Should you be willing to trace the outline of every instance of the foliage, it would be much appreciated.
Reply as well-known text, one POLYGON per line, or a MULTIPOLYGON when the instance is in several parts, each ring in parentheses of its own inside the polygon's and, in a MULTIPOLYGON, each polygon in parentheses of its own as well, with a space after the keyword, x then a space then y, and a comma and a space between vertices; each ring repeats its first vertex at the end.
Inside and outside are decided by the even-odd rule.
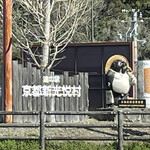
MULTIPOLYGON (((116 150, 117 148, 117 142, 101 144, 95 143, 97 142, 92 143, 81 141, 77 141, 57 142, 47 141, 46 144, 46 150, 116 150)), ((4 141, 0 141, 0 150, 38 150, 40 149, 39 142, 37 141, 29 141, 11 140, 2 140, 4 141)), ((150 148, 150 143, 144 142, 134 142, 136 143, 131 143, 124 146, 124 150, 149 150, 150 148)))
POLYGON ((5 141, 0 141, 0 150, 39 150, 39 145, 38 141, 23 141, 9 140, 3 140, 5 141))
MULTIPOLYGON (((143 47, 139 41, 138 48, 139 59, 150 59, 150 30, 149 32, 150 24, 150 0, 93 0, 93 6, 94 34, 94 38, 96 42, 105 41, 125 41, 125 38, 120 39, 118 33, 125 34, 131 25, 131 23, 122 23, 121 20, 131 20, 132 13, 123 13, 121 9, 134 9, 138 10, 138 9, 142 12, 143 16, 143 23, 139 22, 138 33, 138 40, 146 39, 147 41, 143 47)), ((13 26, 14 36, 21 41, 18 41, 13 38, 13 43, 15 47, 13 51, 17 48, 21 48, 24 49, 22 44, 25 44, 26 48, 30 48, 31 43, 39 43, 43 45, 45 41, 44 32, 44 20, 43 12, 45 8, 41 0, 33 1, 35 0, 29 0, 25 1, 13 0, 13 26), (36 5, 38 1, 41 4, 36 5), (29 39, 28 45, 26 40, 29 39), (38 14, 36 10, 39 10, 38 14), (31 2, 33 2, 31 6, 31 2)), ((60 30, 55 30, 60 18, 63 18, 65 11, 67 7, 66 2, 62 0, 55 0, 55 4, 52 11, 51 15, 50 42, 51 48, 59 43, 55 42, 59 39, 64 36, 67 32, 71 30, 72 24, 75 20, 74 17, 68 16, 67 21, 60 30)), ((76 25, 74 29, 77 29, 73 33, 67 42, 91 42, 91 2, 92 0, 88 0, 87 8, 86 7, 82 16, 76 25)), ((0 23, 0 43, 2 46, 2 23, 0 23)), ((1 6, 3 0, 0 0, 0 19, 2 22, 2 4, 1 6)), ((79 6, 77 4, 82 2, 81 0, 77 0, 75 6, 79 6)), ((38 57, 41 59, 40 53, 37 53, 38 57)), ((78 15, 82 12, 80 8, 78 15)), ((130 37, 127 41, 131 41, 130 37)))
POLYGON ((128 145, 124 146, 124 150, 149 150, 150 148, 150 143, 136 142, 134 143, 132 143, 128 145))
MULTIPOLYGON (((87 10, 83 17, 82 22, 80 22, 76 31, 73 37, 72 42, 91 42, 91 20, 92 14, 91 16, 92 6, 92 1, 90 0, 90 2, 88 4, 87 10)), ((96 30, 98 27, 97 25, 96 27, 97 22, 99 19, 99 14, 106 6, 105 0, 93 0, 93 20, 95 23, 95 28, 94 26, 95 30, 96 30)), ((97 32, 95 31, 95 33, 96 34, 97 32)))
POLYGON ((98 144, 88 143, 82 141, 78 142, 80 141, 75 142, 76 141, 72 142, 56 142, 58 143, 54 142, 48 142, 46 147, 48 148, 45 150, 115 150, 116 148, 116 144, 110 144, 102 145, 98 144))
MULTIPOLYGON (((138 10, 138 8, 143 15, 143 18, 141 18, 145 21, 143 23, 139 22, 138 33, 137 39, 141 40, 146 39, 147 42, 143 45, 139 41, 138 44, 138 51, 139 59, 150 59, 150 40, 149 42, 150 36, 149 32, 150 24, 150 17, 149 19, 150 13, 150 1, 148 0, 101 0, 98 2, 97 0, 93 0, 94 4, 94 19, 93 17, 94 23, 94 38, 96 42, 105 41, 125 41, 124 35, 121 39, 118 34, 122 34, 125 35, 125 34, 132 25, 132 22, 122 23, 122 20, 128 20, 128 21, 132 19, 132 14, 130 13, 123 13, 122 10, 125 9, 129 10, 134 9, 138 10)), ((89 11, 85 16, 81 26, 80 24, 78 28, 73 39, 76 42, 82 42, 80 41, 86 42, 90 42, 91 36, 91 3, 89 3, 89 11)), ((140 20, 139 16, 139 12, 138 15, 138 21, 140 20)), ((128 41, 131 41, 131 38, 128 38, 128 41)))

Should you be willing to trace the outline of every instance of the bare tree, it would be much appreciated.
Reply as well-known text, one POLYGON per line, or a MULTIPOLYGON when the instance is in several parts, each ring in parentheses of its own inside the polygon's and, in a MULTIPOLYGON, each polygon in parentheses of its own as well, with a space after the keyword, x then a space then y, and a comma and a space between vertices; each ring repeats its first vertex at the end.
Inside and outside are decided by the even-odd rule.
POLYGON ((45 0, 46 1, 40 0, 15 0, 13 6, 14 10, 13 19, 13 36, 15 40, 14 45, 28 54, 29 54, 36 65, 41 68, 51 68, 56 60, 60 60, 63 58, 57 58, 57 54, 61 53, 65 48, 69 42, 70 42, 81 19, 87 10, 87 6, 88 2, 87 0, 45 0), (35 50, 33 51, 31 47, 32 43, 40 43, 42 49, 42 53, 35 50))

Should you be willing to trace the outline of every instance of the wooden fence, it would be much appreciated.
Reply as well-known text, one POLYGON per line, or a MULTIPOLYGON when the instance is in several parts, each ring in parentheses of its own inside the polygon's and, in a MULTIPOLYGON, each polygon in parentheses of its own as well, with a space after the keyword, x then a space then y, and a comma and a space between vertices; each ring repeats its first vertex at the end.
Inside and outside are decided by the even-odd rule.
MULTIPOLYGON (((63 76, 59 74, 60 80, 59 86, 74 86, 78 87, 81 86, 81 95, 80 97, 76 96, 68 97, 70 96, 62 97, 56 97, 45 96, 47 97, 41 96, 37 97, 31 96, 24 97, 23 94, 23 90, 22 86, 27 85, 31 86, 44 84, 43 83, 43 78, 42 80, 41 70, 34 67, 29 63, 27 63, 27 67, 23 67, 22 64, 18 64, 18 61, 13 61, 13 111, 40 111, 41 109, 41 103, 43 108, 44 106, 44 111, 88 111, 89 102, 88 97, 88 73, 80 73, 76 75, 72 76, 70 76, 68 72, 64 72, 63 76), (43 101, 42 103, 40 102, 43 101)), ((46 116, 45 121, 50 122, 68 122, 81 121, 85 121, 86 117, 85 115, 72 115, 74 116, 69 115, 63 116, 65 115, 54 115, 50 116, 46 116)), ((13 115, 13 122, 39 122, 39 117, 34 115, 22 116, 17 115, 13 115)), ((51 76, 55 74, 49 70, 45 70, 45 76, 51 76)))
POLYGON ((0 111, 0 115, 11 115, 9 114, 15 115, 13 114, 20 115, 24 115, 28 116, 29 115, 40 116, 40 122, 38 123, 10 123, 12 124, 2 123, 0 124, 0 128, 16 127, 17 128, 38 128, 39 130, 39 134, 35 136, 0 136, 0 140, 6 140, 10 139, 17 140, 38 140, 40 143, 40 150, 45 150, 45 140, 51 140, 49 141, 56 140, 61 140, 59 141, 68 140, 84 140, 92 141, 90 140, 97 141, 107 141, 118 140, 118 145, 117 149, 119 150, 123 150, 124 141, 129 141, 127 140, 134 141, 132 140, 139 141, 150 141, 150 137, 148 131, 144 133, 144 135, 143 136, 139 135, 139 130, 136 131, 135 128, 149 128, 150 124, 148 123, 136 122, 130 123, 125 121, 124 116, 125 115, 150 115, 150 111, 146 110, 141 111, 143 112, 137 111, 133 111, 129 110, 125 111, 120 110, 118 111, 108 111, 104 110, 106 111, 88 111, 84 112, 80 111, 81 112, 69 111, 62 112, 57 111, 49 112, 28 112, 22 111, 12 112, 0 111), (44 118, 46 117, 44 116, 59 115, 87 115, 91 116, 100 115, 115 115, 117 120, 113 122, 109 122, 105 123, 100 121, 99 122, 95 124, 86 122, 82 123, 49 123, 45 123, 44 118), (102 129, 109 128, 117 131, 117 135, 110 134, 106 132, 105 135, 109 134, 109 136, 104 136, 104 133, 99 132, 100 136, 95 137, 91 136, 87 136, 83 135, 82 137, 78 136, 77 137, 73 135, 63 136, 63 135, 58 137, 57 135, 46 135, 45 133, 47 128, 81 128, 85 129, 94 128, 104 128, 102 129), (129 129, 131 130, 133 127, 133 134, 130 130, 130 134, 126 134, 126 130, 129 129), (135 135, 135 132, 137 132, 137 135, 135 135))

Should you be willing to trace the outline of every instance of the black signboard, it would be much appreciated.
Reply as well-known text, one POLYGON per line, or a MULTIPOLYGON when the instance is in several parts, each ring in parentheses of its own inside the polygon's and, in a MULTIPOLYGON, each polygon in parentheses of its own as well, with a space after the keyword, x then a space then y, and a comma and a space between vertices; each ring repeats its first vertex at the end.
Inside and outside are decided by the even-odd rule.
POLYGON ((123 108, 145 108, 146 106, 146 100, 144 99, 122 99, 124 100, 119 100, 118 103, 118 107, 123 108))

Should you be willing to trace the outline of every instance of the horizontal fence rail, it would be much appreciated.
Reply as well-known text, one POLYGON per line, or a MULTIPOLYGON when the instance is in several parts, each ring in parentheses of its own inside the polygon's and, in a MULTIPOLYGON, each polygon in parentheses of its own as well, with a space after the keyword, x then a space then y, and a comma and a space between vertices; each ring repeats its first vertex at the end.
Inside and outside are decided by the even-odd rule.
POLYGON ((123 114, 126 115, 150 115, 150 111, 141 111, 143 112, 137 111, 124 111, 123 114))
POLYGON ((27 128, 35 127, 39 127, 41 125, 39 124, 33 124, 29 123, 23 124, 17 124, 19 123, 15 124, 17 123, 9 124, 1 123, 0 126, 1 128, 14 127, 20 128, 19 127, 21 128, 26 127, 26 128, 29 127, 27 128))
POLYGON ((52 128, 61 128, 59 127, 64 128, 106 128, 117 127, 117 125, 115 124, 105 124, 101 125, 97 124, 45 124, 45 127, 52 128))
POLYGON ((144 124, 140 123, 138 124, 123 124, 123 127, 127 127, 138 128, 150 128, 150 123, 142 123, 144 124))
POLYGON ((118 110, 120 111, 90 111, 78 112, 74 111, 70 112, 61 112, 57 111, 53 112, 41 112, 33 111, 35 112, 29 111, 31 112, 20 111, 12 112, 0 111, 0 115, 35 115, 39 116, 41 122, 37 123, 14 123, 10 124, 2 123, 0 124, 0 128, 12 127, 21 128, 38 128, 39 130, 39 136, 0 136, 0 140, 40 140, 41 150, 45 150, 45 140, 85 140, 92 141, 90 140, 98 141, 102 140, 103 141, 107 141, 118 140, 118 150, 123 150, 123 141, 126 140, 134 140, 139 141, 137 140, 146 141, 150 141, 150 137, 146 136, 142 137, 131 136, 125 135, 124 134, 123 130, 127 128, 149 128, 150 126, 147 122, 143 124, 141 122, 138 124, 128 123, 124 123, 124 119, 123 116, 128 114, 129 115, 141 115, 139 114, 145 115, 149 115, 150 113, 149 111, 138 112, 132 111, 131 111, 126 112, 118 110), (48 128, 113 128, 115 127, 118 133, 119 134, 113 137, 64 137, 46 137, 45 134, 45 129, 48 128), (94 124, 90 123, 91 124, 85 123, 79 123, 81 124, 71 123, 46 123, 44 119, 47 115, 110 115, 108 114, 113 114, 117 116, 117 125, 115 122, 107 124, 100 124, 100 120, 98 123, 94 124))
POLYGON ((141 141, 150 141, 150 137, 146 136, 148 137, 138 137, 132 136, 134 137, 131 136, 129 137, 124 137, 124 140, 128 140, 141 141))
POLYGON ((59 111, 61 112, 52 111, 54 112, 45 112, 46 115, 100 115, 113 114, 117 114, 117 112, 115 111, 90 111, 82 112, 70 111, 66 112, 68 111, 64 112, 59 111))
POLYGON ((40 138, 38 137, 32 136, 34 137, 30 136, 23 136, 25 137, 21 136, 0 136, 0 140, 40 140, 40 138))
POLYGON ((96 140, 101 141, 99 140, 106 141, 117 140, 117 137, 54 137, 50 138, 46 138, 46 140, 83 140, 94 141, 98 141, 96 140))
POLYGON ((0 115, 39 115, 40 112, 30 111, 0 111, 0 115))

